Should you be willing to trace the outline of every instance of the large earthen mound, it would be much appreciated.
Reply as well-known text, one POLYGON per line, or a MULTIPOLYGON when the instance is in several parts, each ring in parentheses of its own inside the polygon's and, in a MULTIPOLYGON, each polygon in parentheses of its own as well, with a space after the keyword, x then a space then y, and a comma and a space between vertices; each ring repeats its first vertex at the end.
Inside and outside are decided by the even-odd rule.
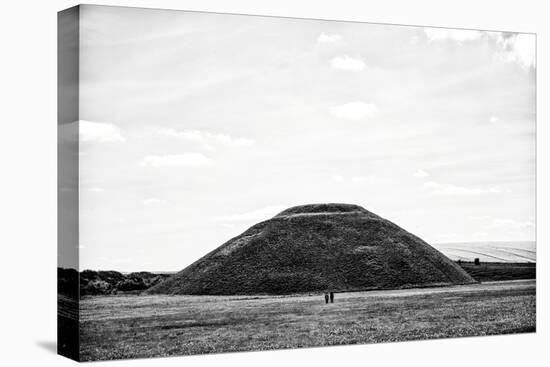
POLYGON ((172 277, 146 291, 151 294, 233 295, 241 294, 284 294, 314 292, 383 289, 473 283, 473 279, 460 267, 424 241, 391 222, 356 205, 342 204, 313 204, 290 208, 270 219, 256 224, 240 235, 228 241, 172 277))

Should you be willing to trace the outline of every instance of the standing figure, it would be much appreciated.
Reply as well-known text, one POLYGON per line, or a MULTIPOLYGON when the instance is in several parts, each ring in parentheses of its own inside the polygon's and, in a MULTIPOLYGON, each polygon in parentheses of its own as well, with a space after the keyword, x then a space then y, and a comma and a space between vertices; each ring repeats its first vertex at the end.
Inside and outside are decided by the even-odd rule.
POLYGON ((329 302, 329 294, 327 293, 324 294, 325 298, 325 303, 328 304, 329 302))
POLYGON ((330 302, 333 303, 334 301, 334 293, 332 292, 330 292, 330 302))

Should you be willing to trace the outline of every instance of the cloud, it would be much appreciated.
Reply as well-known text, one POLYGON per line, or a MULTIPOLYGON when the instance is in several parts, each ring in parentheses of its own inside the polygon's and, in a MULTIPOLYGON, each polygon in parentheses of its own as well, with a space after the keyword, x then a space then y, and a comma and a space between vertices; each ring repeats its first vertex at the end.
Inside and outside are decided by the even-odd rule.
POLYGON ((359 72, 364 70, 366 65, 362 59, 353 58, 346 55, 342 57, 335 57, 330 60, 330 64, 332 68, 340 70, 345 70, 350 71, 359 72))
POLYGON ((491 116, 489 120, 490 123, 495 123, 499 121, 498 117, 494 116, 491 116))
POLYGON ((520 221, 512 219, 506 218, 496 218, 489 216, 483 215, 478 216, 472 216, 468 217, 469 219, 484 222, 486 223, 487 228, 492 229, 504 229, 518 231, 522 231, 531 229, 535 228, 535 223, 530 220, 520 221))
POLYGON ((425 178, 430 176, 430 174, 424 170, 420 169, 417 169, 413 174, 414 177, 421 178, 425 178))
POLYGON ((382 181, 381 179, 377 177, 372 175, 364 176, 358 175, 360 176, 353 176, 349 179, 352 183, 361 184, 374 184, 382 181))
POLYGON ((211 159, 199 153, 182 153, 184 154, 172 155, 148 155, 143 158, 140 163, 140 166, 149 167, 192 167, 207 166, 213 163, 211 159))
POLYGON ((132 258, 122 258, 118 259, 111 259, 110 261, 115 264, 124 264, 133 263, 135 260, 132 258))
POLYGON ((451 184, 440 183, 432 181, 424 183, 424 187, 429 190, 433 195, 440 196, 469 196, 487 194, 495 194, 503 192, 499 187, 483 188, 471 188, 459 186, 451 184))
POLYGON ((206 131, 192 130, 177 130, 169 128, 157 130, 160 135, 167 136, 173 138, 182 139, 199 143, 203 145, 210 150, 214 150, 214 145, 218 145, 240 147, 251 146, 256 144, 256 141, 252 139, 240 137, 233 137, 227 134, 204 132, 206 131))
POLYGON ((387 182, 390 180, 372 175, 355 175, 347 177, 340 174, 334 174, 330 176, 332 181, 340 183, 344 182, 356 184, 374 184, 383 182, 387 182))
POLYGON ((473 232, 472 236, 477 239, 485 239, 490 235, 486 232, 483 231, 473 232))
POLYGON ((166 200, 159 199, 155 198, 147 198, 149 199, 144 199, 142 202, 143 204, 148 206, 155 205, 160 205, 166 203, 166 200))
POLYGON ((343 176, 339 174, 333 174, 331 177, 331 179, 335 182, 341 182, 345 181, 345 180, 344 176, 343 176))
POLYGON ((468 30, 456 29, 434 28, 425 27, 424 32, 429 42, 440 41, 454 41, 460 44, 464 42, 477 40, 482 38, 487 40, 493 40, 499 49, 496 58, 507 62, 512 62, 517 64, 526 69, 532 68, 536 66, 536 38, 535 34, 499 32, 468 30))
POLYGON ((317 39, 317 43, 320 44, 326 44, 335 43, 341 41, 341 36, 337 34, 334 34, 328 35, 324 33, 322 33, 317 39))
POLYGON ((524 68, 531 68, 536 66, 536 36, 532 34, 512 33, 494 32, 490 32, 488 36, 494 38, 496 43, 501 49, 501 53, 497 54, 497 58, 507 62, 514 62, 524 68))
POLYGON ((449 242, 457 242, 460 237, 458 234, 454 233, 443 233, 441 234, 437 234, 435 235, 436 241, 449 242))
POLYGON ((362 102, 360 101, 356 101, 345 104, 331 107, 330 112, 334 117, 339 119, 354 120, 359 120, 373 117, 377 111, 377 108, 375 104, 362 102))
POLYGON ((491 219, 491 217, 490 216, 482 215, 477 215, 473 216, 468 216, 468 220, 469 219, 477 221, 481 221, 491 219))
POLYGON ((80 120, 79 123, 79 137, 80 141, 85 142, 123 142, 126 140, 123 136, 120 129, 112 123, 95 122, 80 120))
POLYGON ((505 227, 519 229, 525 229, 534 228, 535 226, 534 222, 528 221, 518 221, 510 219, 494 218, 491 222, 489 226, 492 228, 498 228, 505 227))
POLYGON ((226 222, 232 222, 255 221, 266 220, 274 216, 289 207, 288 206, 282 205, 272 205, 274 206, 269 206, 255 210, 243 213, 220 216, 217 216, 213 218, 215 221, 226 222))
POLYGON ((482 36, 482 32, 474 30, 453 29, 441 28, 437 28, 427 27, 423 29, 427 38, 430 42, 437 41, 444 41, 448 40, 455 41, 461 43, 466 41, 470 41, 478 39, 482 36))

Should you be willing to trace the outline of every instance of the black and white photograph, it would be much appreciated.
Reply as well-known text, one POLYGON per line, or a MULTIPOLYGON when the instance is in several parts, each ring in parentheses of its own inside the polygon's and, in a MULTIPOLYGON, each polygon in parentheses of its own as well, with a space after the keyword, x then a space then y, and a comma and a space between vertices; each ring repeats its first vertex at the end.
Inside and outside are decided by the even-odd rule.
POLYGON ((473 29, 93 5, 81 5, 58 13, 58 353, 79 361, 93 361, 413 341, 536 332, 537 213, 536 34, 523 32, 473 29))

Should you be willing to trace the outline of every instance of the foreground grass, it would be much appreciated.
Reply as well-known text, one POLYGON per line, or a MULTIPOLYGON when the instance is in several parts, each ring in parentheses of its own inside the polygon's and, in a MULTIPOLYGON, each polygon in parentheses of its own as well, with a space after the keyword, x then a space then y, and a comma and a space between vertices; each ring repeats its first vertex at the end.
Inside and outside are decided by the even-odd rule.
POLYGON ((436 338, 488 335, 535 331, 535 281, 516 281, 441 288, 348 293, 336 294, 335 304, 325 305, 321 295, 283 297, 151 296, 95 297, 81 301, 81 360, 99 360, 256 350, 399 341, 436 338))

